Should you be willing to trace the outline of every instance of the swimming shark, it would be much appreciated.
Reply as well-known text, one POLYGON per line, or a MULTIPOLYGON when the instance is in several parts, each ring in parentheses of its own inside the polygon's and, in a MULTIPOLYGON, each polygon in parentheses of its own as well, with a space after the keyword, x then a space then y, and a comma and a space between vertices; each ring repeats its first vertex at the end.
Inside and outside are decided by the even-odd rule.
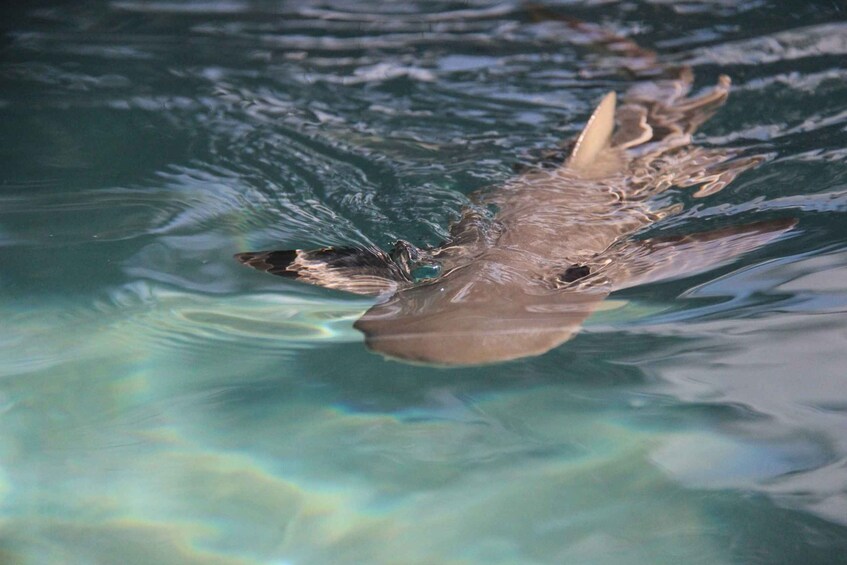
MULTIPOLYGON (((682 67, 667 76, 639 82, 619 99, 614 90, 604 95, 562 160, 530 168, 497 188, 479 192, 450 227, 448 239, 437 247, 422 249, 401 240, 388 252, 375 247, 336 247, 240 253, 235 258, 247 266, 305 283, 378 299, 355 323, 370 349, 392 359, 444 366, 481 365, 540 355, 571 339, 610 293, 638 285, 690 275, 722 265, 787 233, 795 224, 795 219, 779 219, 673 237, 642 237, 646 228, 682 209, 680 204, 657 209, 656 196, 669 189, 697 188, 694 197, 706 197, 720 191, 740 173, 760 163, 764 157, 727 149, 696 147, 691 140, 695 132, 727 99, 731 80, 722 74, 715 85, 696 96, 689 96, 693 80, 692 70, 682 67)), ((614 38, 608 42, 630 49, 630 60, 644 61, 644 51, 614 38)))

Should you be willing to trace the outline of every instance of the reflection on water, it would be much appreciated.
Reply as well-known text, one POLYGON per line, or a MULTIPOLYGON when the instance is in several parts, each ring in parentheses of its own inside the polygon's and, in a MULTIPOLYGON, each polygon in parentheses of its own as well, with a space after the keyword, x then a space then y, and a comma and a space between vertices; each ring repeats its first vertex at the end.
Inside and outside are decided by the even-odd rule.
POLYGON ((674 190, 663 204, 683 203, 684 212, 654 226, 649 236, 690 233, 791 215, 799 219, 797 234, 703 274, 618 292, 574 340, 540 357, 481 368, 438 370, 389 362, 366 352, 352 323, 372 302, 274 279, 240 268, 231 254, 249 249, 345 244, 439 243, 473 190, 498 183, 576 131, 602 92, 632 84, 559 21, 534 22, 518 3, 418 3, 104 2, 9 7, 0 70, 0 179, 0 561, 11 563, 204 563, 839 563, 847 551, 847 396, 843 373, 847 274, 841 213, 845 212, 845 14, 836 3, 660 1, 559 4, 556 12, 607 25, 677 62, 692 65, 705 86, 723 71, 735 79, 730 101, 698 136, 701 145, 756 151, 770 160, 707 200, 674 190))
MULTIPOLYGON (((448 377, 402 384, 417 400, 397 398, 393 408, 366 408, 368 389, 340 391, 333 381, 345 379, 329 362, 302 367, 295 355, 270 351, 268 335, 256 329, 249 343, 238 343, 244 334, 235 323, 225 332, 205 319, 261 320, 262 311, 323 318, 328 310, 264 298, 264 311, 256 297, 226 305, 199 302, 191 295, 165 294, 132 312, 129 301, 90 320, 46 331, 56 350, 30 366, 15 363, 4 377, 5 462, 6 534, 13 550, 36 561, 93 561, 105 554, 150 562, 228 562, 373 560, 391 562, 401 548, 411 562, 439 559, 505 562, 558 559, 612 563, 679 559, 724 562, 733 557, 726 547, 734 526, 724 522, 737 502, 720 492, 730 488, 756 492, 760 486, 824 465, 833 458, 825 442, 775 431, 763 416, 744 408, 688 401, 682 405, 637 386, 597 386, 589 382, 560 386, 543 374, 528 382, 486 383, 486 374, 470 375, 470 382, 456 387, 448 377), (214 359, 199 344, 226 337, 214 359), (157 342, 168 329, 183 341, 157 342), (192 324, 209 333, 186 336, 192 324), (715 489, 716 495, 704 499, 701 489, 715 489), (191 308, 202 321, 190 324, 191 308)), ((60 318, 67 305, 32 307, 17 316, 17 329, 44 335, 40 320, 60 318)), ((762 529, 781 522, 763 509, 762 529)), ((291 341, 314 337, 291 333, 291 341)))

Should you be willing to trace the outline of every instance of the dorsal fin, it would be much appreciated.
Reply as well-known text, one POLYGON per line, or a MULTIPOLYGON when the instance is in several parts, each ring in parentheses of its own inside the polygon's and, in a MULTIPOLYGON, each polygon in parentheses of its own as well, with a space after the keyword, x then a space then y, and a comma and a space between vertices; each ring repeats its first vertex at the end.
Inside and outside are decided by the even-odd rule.
POLYGON ((588 168, 594 161, 603 149, 609 145, 615 122, 616 93, 612 91, 605 95, 589 119, 585 127, 578 138, 567 164, 572 169, 579 170, 588 168))

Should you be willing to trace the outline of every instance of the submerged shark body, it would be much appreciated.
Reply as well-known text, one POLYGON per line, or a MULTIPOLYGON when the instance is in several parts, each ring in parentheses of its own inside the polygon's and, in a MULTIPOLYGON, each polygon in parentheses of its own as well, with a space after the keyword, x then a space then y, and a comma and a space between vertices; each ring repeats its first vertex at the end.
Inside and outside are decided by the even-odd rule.
POLYGON ((401 241, 390 254, 374 248, 335 248, 238 254, 237 259, 248 266, 304 282, 381 299, 355 323, 371 349, 392 358, 442 365, 477 365, 541 354, 568 340, 612 291, 705 270, 765 244, 791 228, 794 220, 777 220, 682 237, 662 239, 636 239, 631 236, 660 219, 679 210, 677 206, 656 211, 649 199, 671 187, 698 186, 697 197, 713 194, 762 159, 755 157, 742 158, 730 151, 692 147, 691 135, 727 98, 730 81, 722 75, 716 86, 698 97, 687 97, 692 75, 682 68, 674 78, 646 82, 630 90, 619 105, 612 91, 604 97, 576 141, 568 158, 551 168, 535 167, 495 190, 482 193, 451 228, 448 240, 437 248, 423 250, 401 241))

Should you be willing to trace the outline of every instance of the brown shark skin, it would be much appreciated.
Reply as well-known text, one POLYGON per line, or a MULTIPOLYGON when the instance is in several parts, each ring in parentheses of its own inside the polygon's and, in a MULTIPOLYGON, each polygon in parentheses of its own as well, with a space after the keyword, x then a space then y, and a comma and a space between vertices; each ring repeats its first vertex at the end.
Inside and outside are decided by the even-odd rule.
POLYGON ((430 283, 410 287, 397 292, 386 302, 372 307, 353 325, 365 334, 368 347, 389 357, 436 365, 476 365, 510 360, 541 354, 570 339, 610 291, 602 286, 581 290, 556 289, 554 281, 542 279, 547 273, 533 264, 532 257, 515 250, 485 252, 471 262, 430 283))
MULTIPOLYGON (((658 216, 643 203, 620 200, 595 182, 565 182, 558 173, 545 178, 535 178, 496 196, 502 211, 496 218, 501 234, 493 245, 474 250, 449 246, 433 251, 432 259, 454 267, 433 282, 405 287, 394 293, 387 302, 373 306, 354 326, 365 334, 368 348, 392 358, 444 366, 489 364, 541 354, 569 340, 611 291, 706 270, 771 241, 793 227, 794 220, 778 220, 671 239, 635 241, 627 237, 654 222, 658 216), (568 283, 561 278, 574 264, 587 269, 588 275, 568 283)), ((604 177, 616 183, 625 179, 604 177)))
POLYGON ((636 90, 615 113, 619 128, 612 145, 601 152, 589 166, 576 171, 566 163, 556 169, 530 171, 480 199, 481 205, 494 205, 500 210, 493 219, 494 235, 469 237, 461 221, 451 231, 474 245, 444 245, 432 253, 432 259, 449 268, 434 282, 400 289, 386 302, 372 307, 354 326, 365 334, 368 347, 389 357, 444 366, 488 364, 541 354, 569 340, 607 295, 613 290, 706 269, 766 243, 794 226, 791 220, 731 228, 674 240, 636 242, 629 237, 675 210, 652 210, 648 198, 673 186, 701 185, 701 194, 712 194, 758 161, 749 159, 730 160, 731 154, 690 147, 691 135, 727 97, 730 79, 722 76, 714 89, 697 98, 685 98, 689 77, 651 84, 646 97, 636 90), (565 282, 561 276, 576 265, 588 273, 575 281, 565 282), (683 261, 677 255, 675 247, 687 252, 683 261), (709 252, 698 254, 698 246, 709 252), (671 268, 675 262, 685 269, 671 268))
MULTIPOLYGON (((398 258, 377 250, 354 250, 353 255, 368 257, 359 270, 353 260, 336 260, 338 249, 287 252, 285 262, 275 264, 273 252, 240 254, 239 260, 253 267, 325 287, 378 297, 382 301, 371 308, 353 325, 365 334, 368 348, 389 358, 440 366, 461 366, 497 363, 544 353, 574 337, 587 317, 615 290, 707 270, 770 242, 794 227, 795 220, 783 219, 665 239, 636 240, 638 232, 680 209, 656 210, 650 198, 670 188, 698 187, 695 198, 715 194, 742 172, 764 160, 760 156, 744 157, 730 150, 706 149, 691 145, 693 133, 727 100, 730 78, 721 75, 716 86, 697 97, 686 97, 692 82, 691 70, 672 68, 670 77, 643 82, 630 89, 614 113, 615 131, 598 134, 604 106, 614 108, 614 96, 609 93, 591 119, 570 158, 554 168, 535 168, 476 198, 479 208, 467 209, 451 228, 448 242, 430 251, 401 246, 398 258), (416 283, 411 273, 418 264, 438 264, 441 273, 434 279, 416 283), (577 155, 581 144, 603 149, 577 155), (498 210, 491 218, 481 211, 489 207, 498 210)), ((644 73, 654 77, 669 69, 658 69, 650 53, 624 41, 621 51, 633 50, 644 73)))
POLYGON ((408 287, 393 294, 388 300, 369 309, 354 325, 365 334, 367 347, 388 357, 414 362, 445 366, 483 365, 542 354, 570 339, 610 292, 650 282, 688 275, 711 268, 764 245, 794 227, 794 219, 781 219, 674 238, 623 242, 596 256, 589 264, 597 269, 593 274, 569 284, 557 283, 551 277, 556 269, 540 267, 546 260, 517 251, 484 253, 471 262, 432 282, 408 287))

